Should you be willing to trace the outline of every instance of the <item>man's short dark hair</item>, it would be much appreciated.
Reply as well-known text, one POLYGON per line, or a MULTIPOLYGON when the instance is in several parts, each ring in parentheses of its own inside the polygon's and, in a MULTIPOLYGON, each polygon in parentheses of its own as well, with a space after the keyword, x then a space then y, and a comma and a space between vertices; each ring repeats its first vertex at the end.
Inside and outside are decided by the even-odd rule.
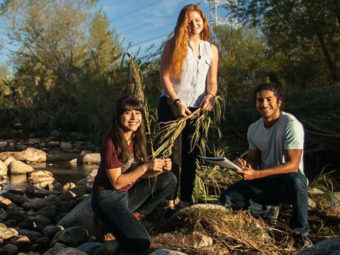
POLYGON ((255 104, 256 102, 257 93, 264 90, 268 90, 273 91, 274 95, 281 101, 281 107, 283 104, 284 98, 282 86, 274 83, 264 83, 260 84, 255 87, 253 95, 254 100, 255 104))

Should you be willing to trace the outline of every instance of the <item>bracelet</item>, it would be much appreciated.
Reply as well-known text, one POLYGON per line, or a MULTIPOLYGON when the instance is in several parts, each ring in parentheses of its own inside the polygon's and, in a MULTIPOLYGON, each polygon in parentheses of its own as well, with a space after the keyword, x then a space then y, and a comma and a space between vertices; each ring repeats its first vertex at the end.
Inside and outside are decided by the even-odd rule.
POLYGON ((177 98, 177 99, 174 100, 173 104, 176 105, 180 103, 181 101, 181 100, 177 98))
POLYGON ((216 96, 215 94, 211 92, 207 92, 206 95, 210 95, 209 94, 213 96, 214 99, 216 96))

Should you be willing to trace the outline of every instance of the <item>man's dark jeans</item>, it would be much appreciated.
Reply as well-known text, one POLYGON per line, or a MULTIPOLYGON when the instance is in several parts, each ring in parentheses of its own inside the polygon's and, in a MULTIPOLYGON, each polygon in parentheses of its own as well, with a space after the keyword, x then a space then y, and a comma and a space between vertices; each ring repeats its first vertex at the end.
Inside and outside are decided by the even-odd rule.
POLYGON ((247 181, 241 180, 230 187, 221 194, 220 200, 223 205, 227 205, 236 210, 247 209, 255 216, 260 216, 264 218, 269 218, 273 216, 275 212, 273 206, 281 203, 292 204, 293 208, 293 215, 290 221, 290 227, 294 230, 301 233, 302 236, 307 236, 309 231, 308 214, 308 198, 307 179, 302 173, 290 173, 274 177, 272 177, 247 181))
POLYGON ((92 194, 91 205, 94 212, 106 225, 108 230, 112 233, 123 247, 130 252, 144 252, 150 247, 150 238, 148 233, 144 226, 131 214, 136 211, 143 215, 145 215, 149 213, 176 188, 176 176, 171 172, 167 171, 156 177, 148 179, 142 179, 136 182, 134 186, 129 191, 109 190, 94 190, 92 194))

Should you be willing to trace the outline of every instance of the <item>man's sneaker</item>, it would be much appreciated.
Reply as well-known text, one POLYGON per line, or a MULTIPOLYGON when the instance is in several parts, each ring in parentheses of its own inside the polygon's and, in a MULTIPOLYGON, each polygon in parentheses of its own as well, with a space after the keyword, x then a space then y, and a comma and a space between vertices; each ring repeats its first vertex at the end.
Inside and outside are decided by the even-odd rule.
POLYGON ((298 234, 295 239, 294 242, 294 246, 298 249, 303 249, 308 248, 312 246, 313 246, 313 244, 310 238, 309 237, 304 235, 298 234))

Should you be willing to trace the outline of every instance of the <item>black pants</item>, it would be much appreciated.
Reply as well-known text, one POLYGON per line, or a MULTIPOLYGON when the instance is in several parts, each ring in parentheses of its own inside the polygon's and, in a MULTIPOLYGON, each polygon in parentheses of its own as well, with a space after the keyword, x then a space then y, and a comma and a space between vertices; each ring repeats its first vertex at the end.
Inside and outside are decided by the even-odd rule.
MULTIPOLYGON (((192 202, 192 197, 194 186, 196 171, 196 159, 199 154, 199 149, 196 145, 191 153, 190 140, 192 136, 195 131, 195 125, 188 120, 184 129, 175 141, 171 157, 173 165, 172 171, 176 176, 178 181, 176 191, 168 196, 168 200, 173 200, 177 197, 178 184, 180 187, 180 197, 181 201, 188 202, 192 202)), ((176 119, 176 115, 173 109, 169 106, 167 97, 161 97, 158 110, 158 122, 165 122, 176 119)), ((196 108, 189 108, 192 112, 196 110, 196 108)))

